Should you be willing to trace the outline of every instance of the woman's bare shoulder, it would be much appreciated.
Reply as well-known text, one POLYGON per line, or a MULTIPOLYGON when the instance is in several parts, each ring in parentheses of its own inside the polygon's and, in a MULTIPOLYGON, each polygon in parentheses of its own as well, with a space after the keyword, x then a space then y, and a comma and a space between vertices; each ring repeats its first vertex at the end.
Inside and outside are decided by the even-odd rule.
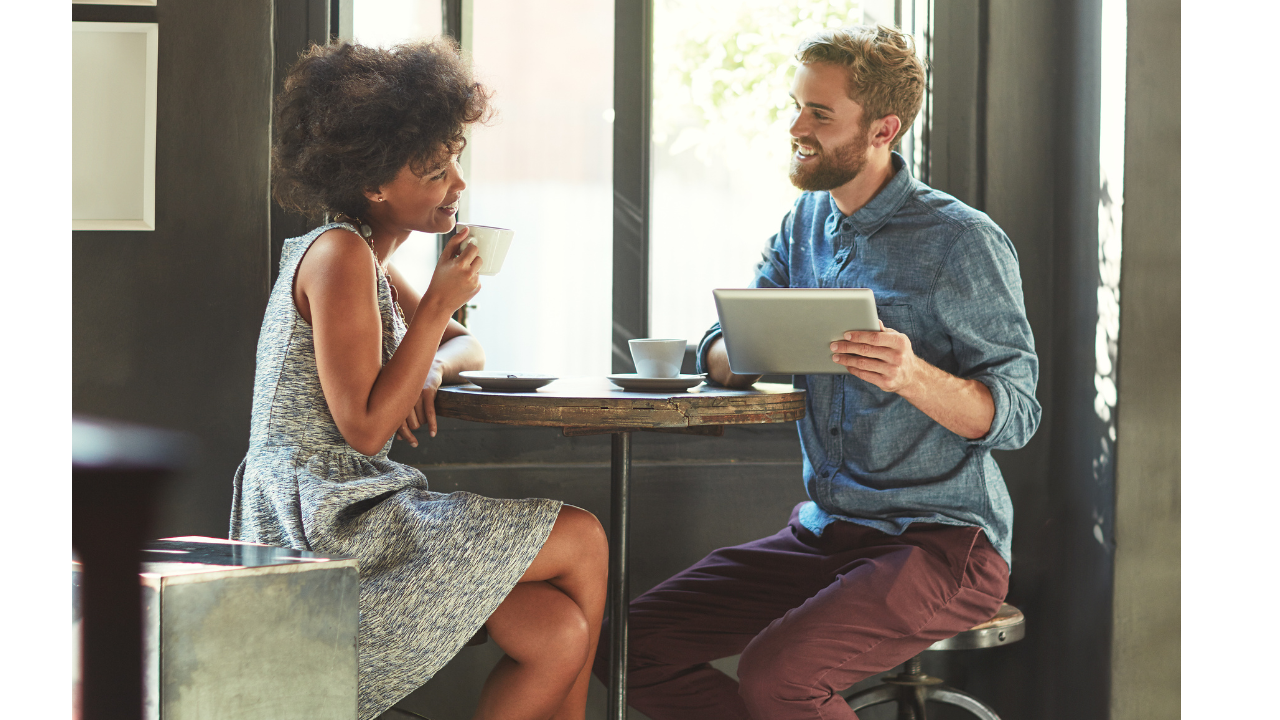
POLYGON ((366 241, 353 231, 343 227, 334 227, 323 232, 312 244, 304 256, 304 260, 309 257, 349 261, 358 258, 367 259, 372 266, 372 254, 366 241))
POLYGON ((312 302, 330 298, 340 306, 357 298, 372 298, 376 284, 376 274, 373 255, 364 239, 350 230, 343 228, 332 228, 321 234, 306 251, 299 265, 294 281, 294 302, 299 312, 308 323, 312 322, 312 302))
POLYGON ((359 235, 345 228, 338 227, 329 229, 321 234, 306 251, 299 267, 300 281, 307 277, 322 276, 326 278, 357 277, 373 277, 374 258, 368 244, 359 235))

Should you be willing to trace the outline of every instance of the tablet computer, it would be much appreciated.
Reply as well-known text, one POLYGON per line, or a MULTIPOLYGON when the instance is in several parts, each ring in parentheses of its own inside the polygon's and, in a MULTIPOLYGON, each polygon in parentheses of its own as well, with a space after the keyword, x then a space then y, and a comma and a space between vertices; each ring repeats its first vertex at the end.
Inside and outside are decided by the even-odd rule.
POLYGON ((852 330, 880 330, 873 291, 865 288, 757 288, 753 289, 717 289, 713 292, 731 370, 737 374, 845 374, 847 369, 833 361, 829 343, 843 338, 843 333, 852 330))

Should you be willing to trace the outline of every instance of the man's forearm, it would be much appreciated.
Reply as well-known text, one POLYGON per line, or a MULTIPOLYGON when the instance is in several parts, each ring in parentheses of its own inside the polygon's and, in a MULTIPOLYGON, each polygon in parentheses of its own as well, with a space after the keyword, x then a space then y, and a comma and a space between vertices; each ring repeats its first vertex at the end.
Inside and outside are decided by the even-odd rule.
POLYGON ((707 367, 710 378, 723 386, 734 389, 740 389, 748 387, 758 381, 761 375, 740 375, 732 373, 722 337, 718 337, 713 341, 707 352, 707 367))
POLYGON ((990 431, 995 412, 995 406, 989 388, 981 381, 959 378, 916 357, 919 364, 914 382, 899 390, 898 394, 935 421, 957 434, 968 439, 979 439, 990 431))

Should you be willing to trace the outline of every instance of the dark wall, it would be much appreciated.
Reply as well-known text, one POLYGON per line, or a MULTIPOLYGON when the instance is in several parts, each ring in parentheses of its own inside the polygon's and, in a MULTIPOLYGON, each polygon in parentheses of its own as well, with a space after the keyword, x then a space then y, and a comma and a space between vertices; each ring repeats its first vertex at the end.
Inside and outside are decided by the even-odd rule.
POLYGON ((1043 6, 1018 3, 993 4, 990 132, 993 147, 1006 132, 1035 137, 1034 152, 1021 159, 1016 154, 1033 146, 1004 148, 999 159, 990 154, 993 177, 988 191, 993 203, 1003 197, 1003 212, 1036 218, 1026 237, 1039 233, 1034 290, 1040 323, 1037 330, 1044 366, 1040 393, 1046 409, 1036 457, 1041 465, 1015 498, 1025 554, 1031 555, 1033 572, 1013 579, 1011 599, 1025 599, 1030 640, 1014 651, 1033 673, 1010 666, 1004 691, 1017 697, 1020 716, 1048 718, 1106 718, 1109 693, 1110 611, 1113 545, 1095 540, 1095 525, 1110 534, 1113 511, 1113 472, 1110 466, 1095 466, 1096 451, 1107 429, 1094 413, 1095 332, 1097 324, 1098 250, 1098 149, 1100 1, 1090 0, 1043 6), (996 109, 997 87, 1005 97, 1007 113, 996 109), (1036 110, 1031 118, 1017 114, 1030 103, 1036 110), (1013 168, 996 181, 996 168, 1013 168), (1034 181, 1033 195, 1018 186, 1034 181))
MULTIPOLYGON (((313 44, 325 45, 330 35, 334 0, 275 0, 273 38, 273 93, 278 94, 283 88, 288 71, 313 44)), ((297 213, 286 210, 272 201, 270 211, 271 237, 271 278, 273 283, 277 276, 284 240, 303 235, 322 222, 321 218, 307 218, 297 213)))
MULTIPOLYGON (((167 489, 153 535, 196 534, 225 537, 232 474, 247 448, 255 346, 269 285, 268 141, 272 70, 272 0, 221 0, 216 3, 161 0, 153 13, 159 25, 156 193, 156 230, 149 232, 73 232, 73 412, 190 431, 202 444, 198 466, 167 489)), ((88 8, 95 20, 110 20, 115 8, 88 8)))
POLYGON ((1044 124, 1053 135, 1055 198, 1053 224, 1053 373, 1045 379, 1055 402, 1050 415, 1047 494, 1040 541, 1045 550, 1040 598, 1044 614, 1032 628, 1040 635, 1036 660, 1038 692, 1029 708, 1043 717, 1107 717, 1110 687, 1111 606, 1114 544, 1108 540, 1114 530, 1114 470, 1108 458, 1100 462, 1098 451, 1109 428, 1095 413, 1095 337, 1097 329, 1100 64, 1100 1, 1061 3, 1050 20, 1056 27, 1057 68, 1045 68, 1043 80, 1056 86, 1052 118, 1044 124))

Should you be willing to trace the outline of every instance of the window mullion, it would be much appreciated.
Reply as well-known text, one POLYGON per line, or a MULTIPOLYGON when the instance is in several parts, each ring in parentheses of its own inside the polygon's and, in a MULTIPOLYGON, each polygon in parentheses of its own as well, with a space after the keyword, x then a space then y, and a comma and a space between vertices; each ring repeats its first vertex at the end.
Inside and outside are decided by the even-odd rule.
POLYGON ((648 336, 649 328, 650 147, 652 82, 652 0, 615 0, 613 161, 612 372, 634 372, 627 341, 632 338, 648 336))

